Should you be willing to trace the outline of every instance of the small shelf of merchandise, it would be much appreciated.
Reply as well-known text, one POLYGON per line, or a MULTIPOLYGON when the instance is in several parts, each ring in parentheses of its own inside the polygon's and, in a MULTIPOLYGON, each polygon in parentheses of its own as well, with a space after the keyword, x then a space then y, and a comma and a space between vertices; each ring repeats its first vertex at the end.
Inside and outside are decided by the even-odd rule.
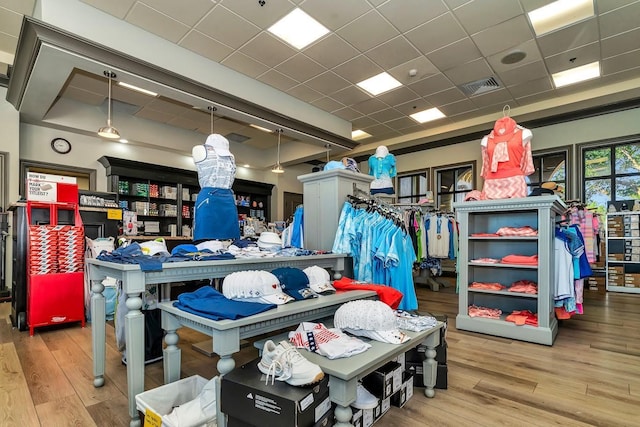
POLYGON ((513 199, 475 201, 455 203, 454 207, 460 227, 458 264, 459 284, 459 310, 456 320, 457 329, 471 331, 547 345, 552 345, 557 334, 558 324, 554 314, 553 297, 553 244, 556 218, 566 210, 566 205, 556 195, 513 199), (503 227, 522 228, 530 227, 538 235, 481 236, 495 233, 503 227), (519 281, 526 283, 532 282, 537 284, 537 293, 514 292, 507 289, 519 281), (533 318, 527 317, 527 324, 518 325, 506 319, 510 314, 519 315, 530 312, 538 325, 529 324, 533 318), (505 286, 500 290, 471 288, 474 282, 505 286), (474 309, 497 310, 492 314, 500 318, 476 317, 474 309), (519 255, 521 263, 506 263, 501 260, 511 255, 519 255), (477 262, 481 258, 497 260, 499 262, 477 262))
POLYGON ((640 293, 640 211, 622 211, 613 213, 607 213, 606 250, 606 287, 607 291, 627 293, 640 293))

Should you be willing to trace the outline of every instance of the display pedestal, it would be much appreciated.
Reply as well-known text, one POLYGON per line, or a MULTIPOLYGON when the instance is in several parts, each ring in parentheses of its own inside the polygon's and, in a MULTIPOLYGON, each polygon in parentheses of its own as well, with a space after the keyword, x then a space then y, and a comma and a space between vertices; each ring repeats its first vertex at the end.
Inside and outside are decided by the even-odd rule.
POLYGON ((354 194, 354 186, 368 194, 372 176, 347 170, 336 169, 325 171, 298 176, 298 180, 303 183, 304 229, 304 245, 306 249, 331 251, 338 226, 340 213, 347 196, 354 194))

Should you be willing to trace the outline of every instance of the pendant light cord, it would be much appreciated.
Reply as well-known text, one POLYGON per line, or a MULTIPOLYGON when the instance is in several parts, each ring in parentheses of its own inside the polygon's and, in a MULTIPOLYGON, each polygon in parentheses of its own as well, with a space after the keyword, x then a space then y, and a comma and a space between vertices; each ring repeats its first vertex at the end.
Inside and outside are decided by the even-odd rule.
POLYGON ((213 106, 209 106, 208 108, 210 112, 210 133, 213 134, 214 134, 214 112, 217 111, 217 108, 213 106))
POLYGON ((110 128, 112 126, 111 115, 112 92, 112 72, 108 70, 108 117, 107 124, 110 128))

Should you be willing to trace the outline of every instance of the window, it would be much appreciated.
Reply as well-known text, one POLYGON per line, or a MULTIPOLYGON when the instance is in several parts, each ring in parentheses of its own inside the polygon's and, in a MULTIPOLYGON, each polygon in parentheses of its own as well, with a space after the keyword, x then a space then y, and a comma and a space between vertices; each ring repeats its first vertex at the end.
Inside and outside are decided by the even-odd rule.
POLYGON ((465 195, 475 188, 475 162, 463 164, 447 166, 434 169, 436 190, 436 206, 445 211, 453 211, 453 203, 464 201, 465 195))
POLYGON ((581 151, 583 184, 582 191, 582 199, 588 207, 602 213, 606 211, 608 202, 622 201, 640 199, 640 141, 640 137, 635 137, 633 141, 615 142, 600 142, 580 147, 581 151))
POLYGON ((397 202, 403 204, 412 203, 416 203, 427 195, 428 183, 428 170, 418 172, 404 173, 397 176, 397 202))
POLYGON ((535 169, 534 173, 526 177, 529 193, 533 189, 540 186, 541 183, 552 181, 558 184, 558 189, 555 193, 565 200, 567 192, 567 184, 570 180, 567 178, 568 164, 568 159, 570 151, 570 147, 565 147, 564 149, 551 151, 538 151, 533 153, 533 161, 535 169))

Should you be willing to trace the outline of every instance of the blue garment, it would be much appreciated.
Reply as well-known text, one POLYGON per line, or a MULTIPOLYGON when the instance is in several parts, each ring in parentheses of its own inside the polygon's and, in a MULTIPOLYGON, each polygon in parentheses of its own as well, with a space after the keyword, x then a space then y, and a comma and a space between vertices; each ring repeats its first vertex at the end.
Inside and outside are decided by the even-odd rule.
POLYGON ((141 247, 136 241, 124 247, 120 247, 109 253, 104 252, 95 258, 99 260, 121 264, 139 264, 142 271, 161 271, 163 262, 165 262, 168 258, 167 256, 157 255, 153 256, 143 254, 141 247))
POLYGON ((391 154, 389 154, 382 158, 375 157, 375 155, 370 157, 368 161, 369 171, 369 175, 374 176, 375 179, 388 178, 392 178, 396 176, 396 162, 395 157, 391 154))
POLYGON ((184 311, 214 320, 220 320, 229 319, 233 320, 246 317, 267 311, 277 307, 275 304, 266 304, 232 300, 227 298, 221 293, 209 286, 203 286, 195 291, 183 293, 178 296, 178 300, 174 302, 174 306, 184 311))
POLYGON ((240 239, 240 231, 238 218, 238 214, 233 191, 229 189, 206 187, 200 190, 197 197, 194 215, 193 241, 235 239, 240 239))
POLYGON ((296 208, 294 215, 292 227, 291 246, 298 248, 303 248, 303 237, 304 217, 303 213, 304 209, 302 205, 296 208))
POLYGON ((326 171, 336 169, 341 169, 345 170, 346 166, 340 161, 330 161, 324 166, 323 170, 326 171))
POLYGON ((309 278, 301 269, 293 267, 282 267, 272 270, 271 272, 279 281, 282 289, 285 293, 297 300, 302 300, 310 298, 314 298, 318 296, 309 288, 309 278))

